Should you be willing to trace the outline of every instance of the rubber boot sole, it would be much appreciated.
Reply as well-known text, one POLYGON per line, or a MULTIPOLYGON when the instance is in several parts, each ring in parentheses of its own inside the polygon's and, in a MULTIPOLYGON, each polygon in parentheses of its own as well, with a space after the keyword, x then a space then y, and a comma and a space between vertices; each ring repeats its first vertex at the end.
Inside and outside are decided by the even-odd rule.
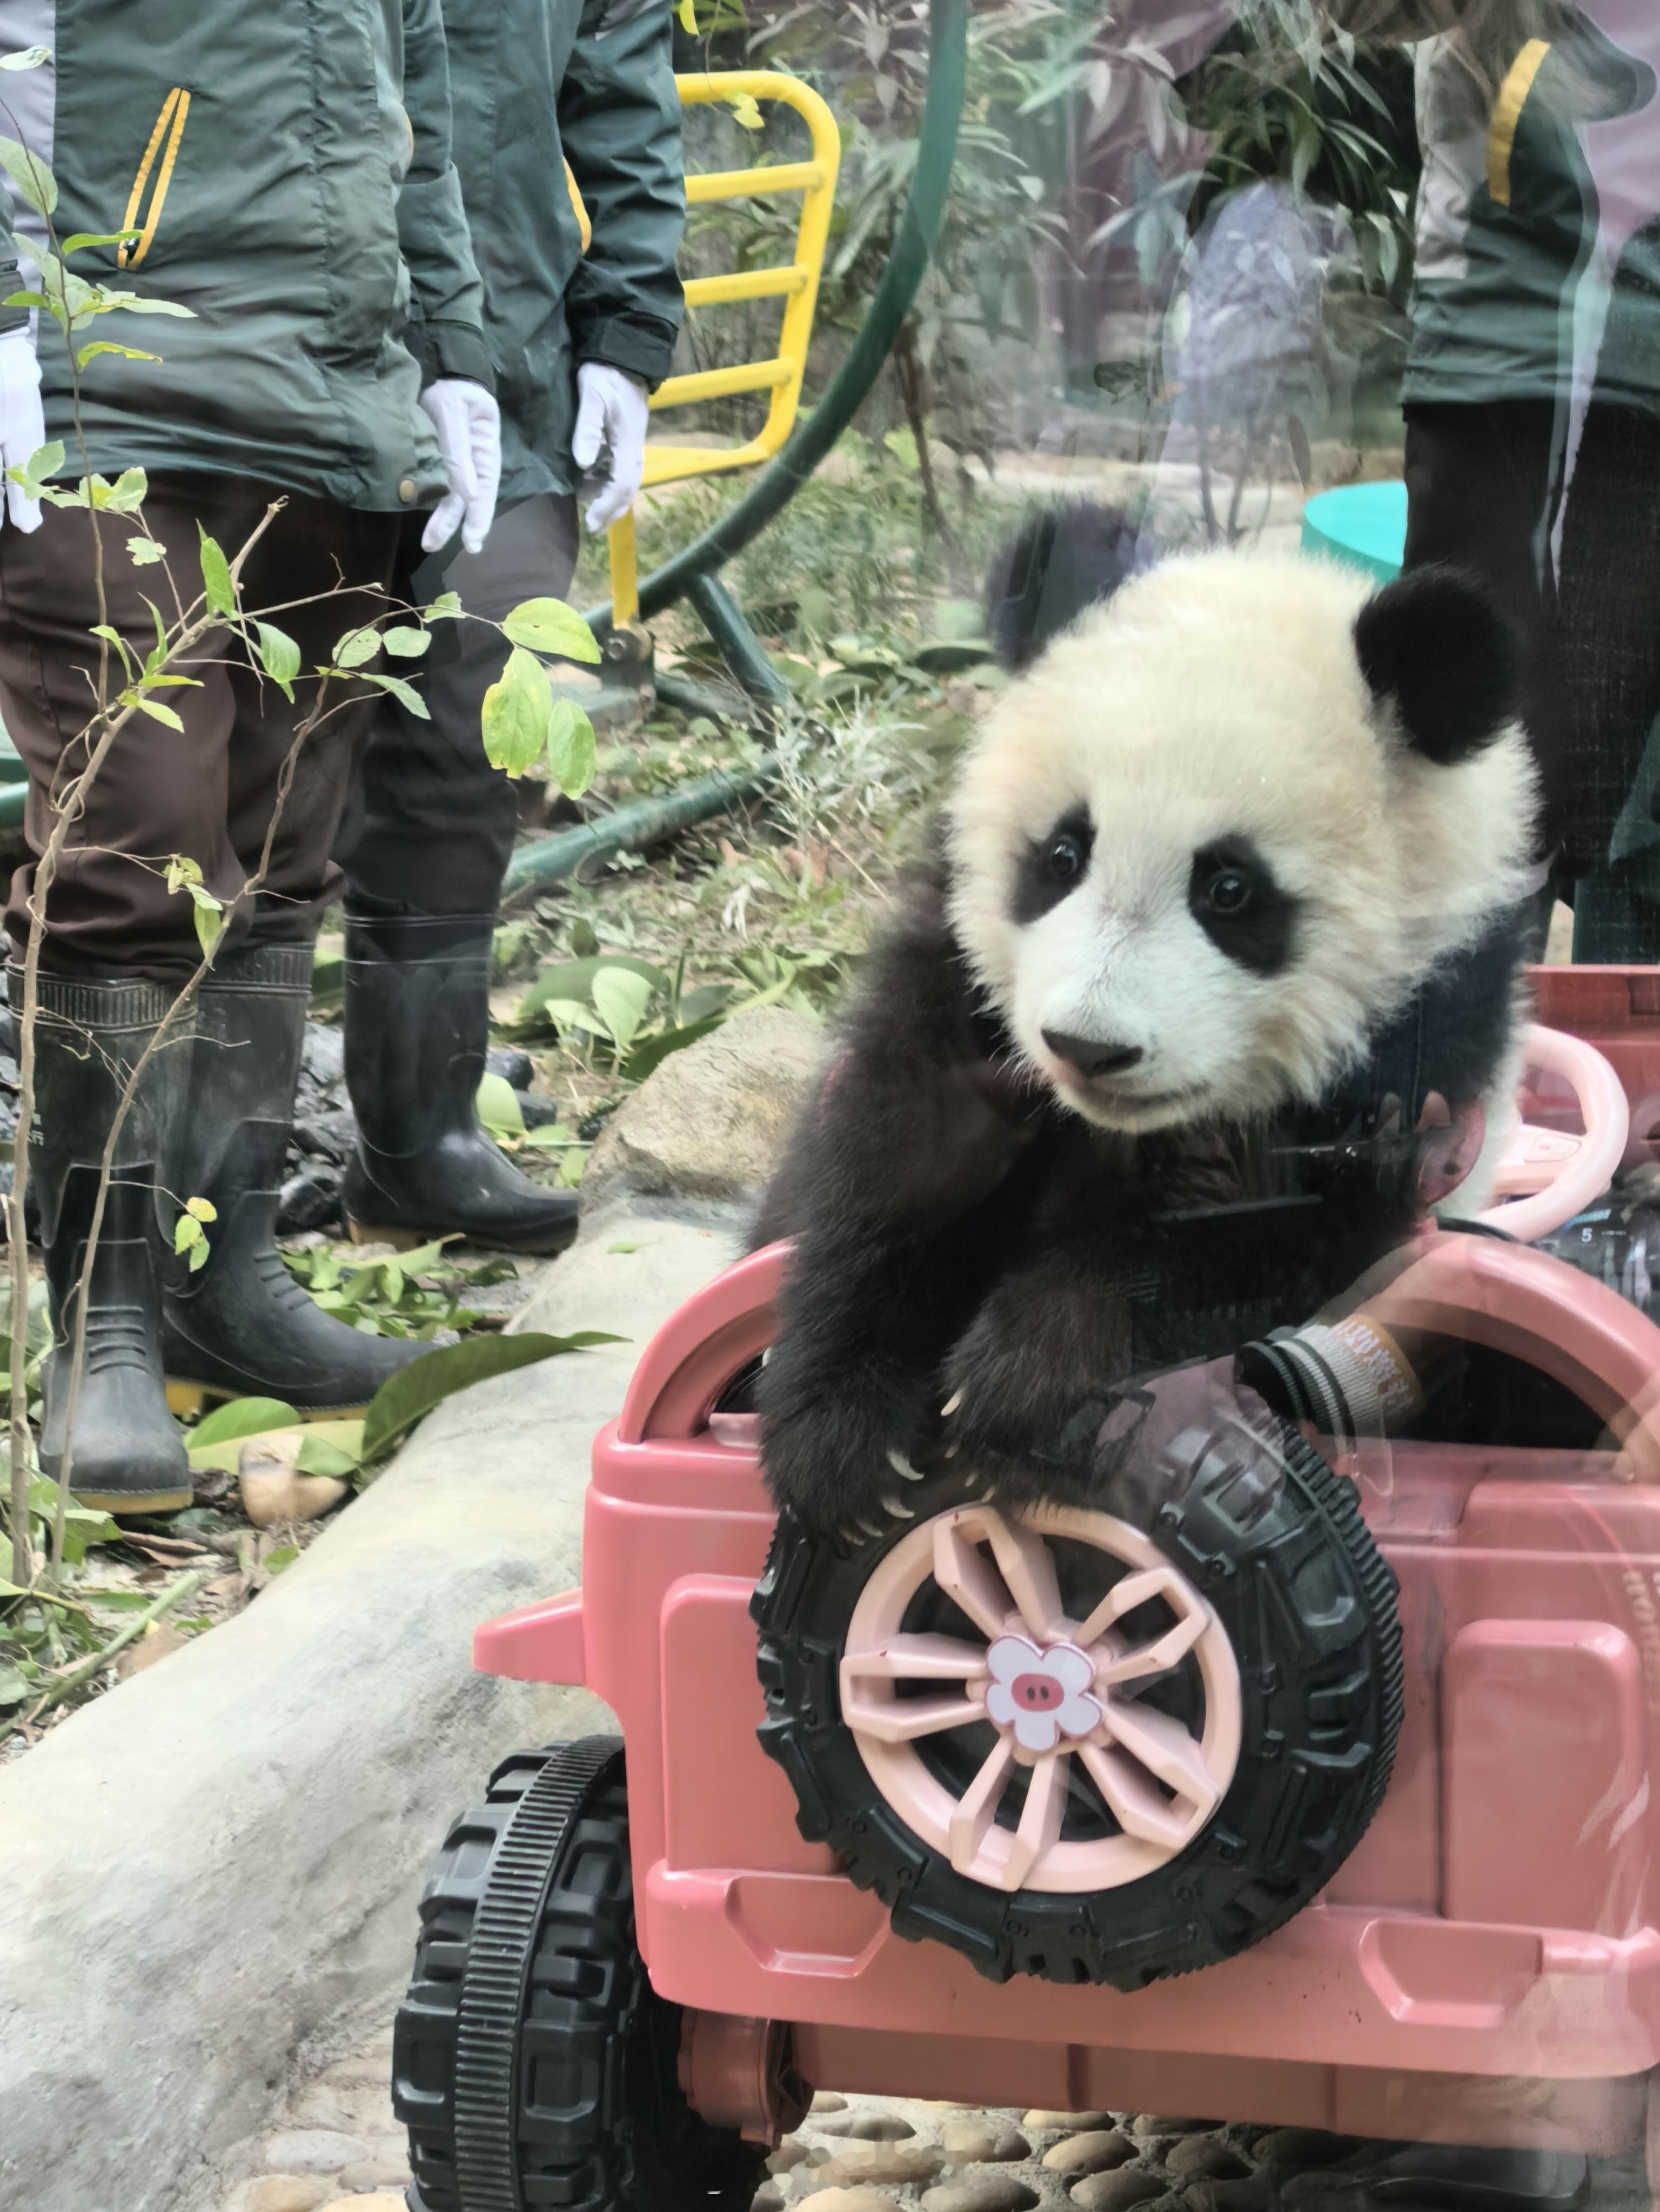
MULTIPOLYGON (((167 1401, 174 1416, 187 1421, 200 1419, 205 1413, 253 1395, 171 1374, 166 1379, 167 1401)), ((333 1420, 360 1419, 367 1414, 368 1400, 360 1399, 295 1409, 295 1426, 304 1426, 320 1417, 333 1420)))
POLYGON ((575 1241, 577 1228, 575 1220, 555 1238, 500 1243, 489 1237, 459 1229, 411 1230, 404 1227, 379 1226, 348 1215, 345 1223, 350 1241, 357 1246, 383 1244, 404 1253, 435 1241, 466 1242, 483 1250, 528 1258, 553 1257, 568 1250, 575 1241))
POLYGON ((191 1486, 145 1492, 84 1490, 71 1481, 71 1495, 78 1505, 88 1510, 106 1512, 114 1517, 160 1515, 181 1510, 192 1504, 194 1492, 191 1486))

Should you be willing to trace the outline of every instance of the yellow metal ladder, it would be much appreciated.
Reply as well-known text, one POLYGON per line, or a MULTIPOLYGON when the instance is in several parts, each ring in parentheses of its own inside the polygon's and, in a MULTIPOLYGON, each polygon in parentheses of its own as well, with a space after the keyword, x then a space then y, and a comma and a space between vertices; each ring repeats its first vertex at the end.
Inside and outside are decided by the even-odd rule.
MULTIPOLYGON (((763 391, 771 393, 766 421, 756 437, 730 448, 648 444, 643 483, 644 488, 750 467, 771 458, 789 437, 799 408, 839 169, 842 141, 835 117, 824 100, 803 82, 776 71, 735 71, 678 76, 677 82, 683 106, 726 102, 745 98, 791 106, 806 119, 811 136, 812 158, 802 161, 688 175, 685 193, 691 207, 760 196, 803 195, 793 260, 786 265, 693 278, 684 287, 688 307, 713 307, 777 296, 785 301, 777 351, 769 358, 668 378, 650 399, 654 414, 707 400, 763 391)), ((611 528, 608 539, 614 627, 633 623, 638 615, 638 577, 634 516, 631 513, 611 528)))

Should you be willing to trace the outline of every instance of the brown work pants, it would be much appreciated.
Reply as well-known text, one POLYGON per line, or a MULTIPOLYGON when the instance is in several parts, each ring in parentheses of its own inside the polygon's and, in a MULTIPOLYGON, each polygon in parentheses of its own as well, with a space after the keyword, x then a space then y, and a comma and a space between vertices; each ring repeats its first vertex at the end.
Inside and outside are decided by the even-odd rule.
MULTIPOLYGON (((127 546, 137 532, 131 517, 46 507, 37 533, 0 526, 0 714, 30 774, 25 834, 37 858, 53 828, 52 794, 86 763, 83 733, 93 712, 98 661, 93 528, 101 531, 106 617, 140 664, 155 642, 151 601, 167 617, 175 612, 168 572, 187 606, 202 590, 198 523, 233 558, 275 501, 285 501, 242 569, 243 605, 250 615, 265 611, 300 646, 302 674, 294 705, 249 665, 245 646, 223 629, 208 635, 178 668, 198 683, 152 694, 179 717, 179 731, 137 714, 121 732, 87 793, 46 897, 42 965, 61 974, 184 982, 200 958, 189 896, 167 890, 166 863, 175 854, 198 861, 206 885, 229 909, 226 945, 306 941, 341 881, 329 858, 350 769, 352 747, 376 693, 362 685, 332 687, 338 706, 306 741, 277 820, 263 886, 246 894, 272 823, 283 763, 316 690, 304 673, 328 658, 337 638, 382 611, 401 521, 244 478, 171 473, 151 477, 144 519, 167 550, 167 564, 135 565, 127 546)), ((6 921, 15 953, 27 941, 33 860, 15 877, 6 921)))

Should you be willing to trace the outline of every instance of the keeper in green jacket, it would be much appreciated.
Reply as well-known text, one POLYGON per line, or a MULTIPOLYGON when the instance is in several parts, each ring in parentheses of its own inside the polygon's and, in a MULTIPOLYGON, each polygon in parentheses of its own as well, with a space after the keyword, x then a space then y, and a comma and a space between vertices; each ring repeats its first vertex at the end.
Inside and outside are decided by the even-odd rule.
MULTIPOLYGON (((470 613, 498 619, 526 597, 568 593, 578 550, 575 492, 589 478, 588 527, 601 531, 625 514, 642 481, 648 393, 668 373, 680 325, 683 297, 676 268, 685 215, 679 107, 672 71, 670 0, 443 0, 455 117, 454 153, 484 289, 484 329, 502 414, 503 471, 496 522, 482 550, 457 542, 423 558, 417 532, 405 532, 403 589, 422 604, 449 588, 470 613), (592 233, 585 243, 573 180, 592 233)), ((388 699, 380 708, 337 855, 349 878, 345 998, 346 1069, 360 1140, 343 1193, 349 1220, 368 1236, 460 1232, 497 1249, 556 1251, 575 1234, 576 1194, 539 1187, 518 1173, 478 1126, 474 1103, 485 1059, 492 934, 517 818, 513 786, 484 759, 480 732, 483 695, 506 665, 507 643, 482 622, 441 624, 421 666, 427 720, 388 699)))
POLYGON ((1523 719, 1540 763, 1545 805, 1543 842, 1556 892, 1574 904, 1576 960, 1643 962, 1660 955, 1660 11, 1651 0, 1322 0, 1328 13, 1359 36, 1414 43, 1421 154, 1411 337, 1403 385, 1408 566, 1452 561, 1481 576, 1513 620, 1523 652, 1523 719))
MULTIPOLYGON (((13 309, 0 325, 0 453, 15 466, 52 437, 110 480, 133 465, 149 472, 144 516, 187 603, 200 586, 198 525, 234 555, 277 501, 284 501, 241 572, 246 607, 274 613, 312 668, 344 631, 381 611, 407 517, 429 508, 429 540, 483 542, 492 509, 500 443, 480 287, 451 155, 448 87, 440 0, 331 0, 326 9, 250 0, 0 0, 0 52, 44 49, 45 61, 0 75, 1 123, 56 173, 55 234, 139 234, 79 253, 77 270, 191 310, 191 319, 112 315, 94 333, 164 358, 88 358, 76 405, 62 331, 13 309)), ((89 1504, 149 1512, 188 1504, 192 1481, 163 1376, 313 1407, 357 1405, 421 1347, 367 1336, 331 1319, 292 1280, 272 1243, 275 1206, 295 1098, 317 919, 340 882, 329 860, 363 704, 347 702, 300 750, 285 801, 278 797, 301 714, 225 630, 207 638, 162 720, 135 715, 84 793, 44 910, 32 1165, 57 1340, 46 1371, 43 1464, 89 1504), (227 914, 217 957, 178 1048, 160 1051, 119 1139, 94 1265, 84 1265, 103 1155, 125 1078, 199 961, 191 897, 167 884, 172 856, 193 861, 227 914), (186 1198, 210 1201, 204 1266, 174 1255, 174 1227, 186 1198), (83 1310, 87 1354, 72 1436, 66 1438, 67 1338, 83 1310)), ((88 633, 102 618, 141 664, 155 639, 150 601, 173 605, 164 569, 134 559, 132 516, 39 504, 11 483, 0 542, 0 714, 30 772, 27 838, 39 856, 53 826, 52 795, 82 767, 100 647, 88 633)), ((18 872, 8 917, 14 962, 26 951, 34 863, 18 872)), ((26 268, 46 227, 20 200, 14 218, 26 268)))

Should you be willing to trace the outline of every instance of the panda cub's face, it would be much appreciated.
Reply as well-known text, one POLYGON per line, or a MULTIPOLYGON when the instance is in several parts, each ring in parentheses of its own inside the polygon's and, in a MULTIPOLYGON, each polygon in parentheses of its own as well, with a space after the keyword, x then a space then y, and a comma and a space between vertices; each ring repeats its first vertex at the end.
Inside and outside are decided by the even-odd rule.
POLYGON ((1524 741, 1506 719, 1510 665, 1502 631, 1474 592, 1430 571, 1366 602, 1364 583, 1304 558, 1219 554, 1172 563, 1129 584, 1061 637, 999 703, 966 765, 951 811, 952 912, 958 937, 1022 1054, 1065 1103, 1102 1127, 1132 1132, 1259 1114, 1320 1094, 1440 957, 1473 940, 1489 915, 1522 894, 1533 830, 1534 779, 1524 741))

